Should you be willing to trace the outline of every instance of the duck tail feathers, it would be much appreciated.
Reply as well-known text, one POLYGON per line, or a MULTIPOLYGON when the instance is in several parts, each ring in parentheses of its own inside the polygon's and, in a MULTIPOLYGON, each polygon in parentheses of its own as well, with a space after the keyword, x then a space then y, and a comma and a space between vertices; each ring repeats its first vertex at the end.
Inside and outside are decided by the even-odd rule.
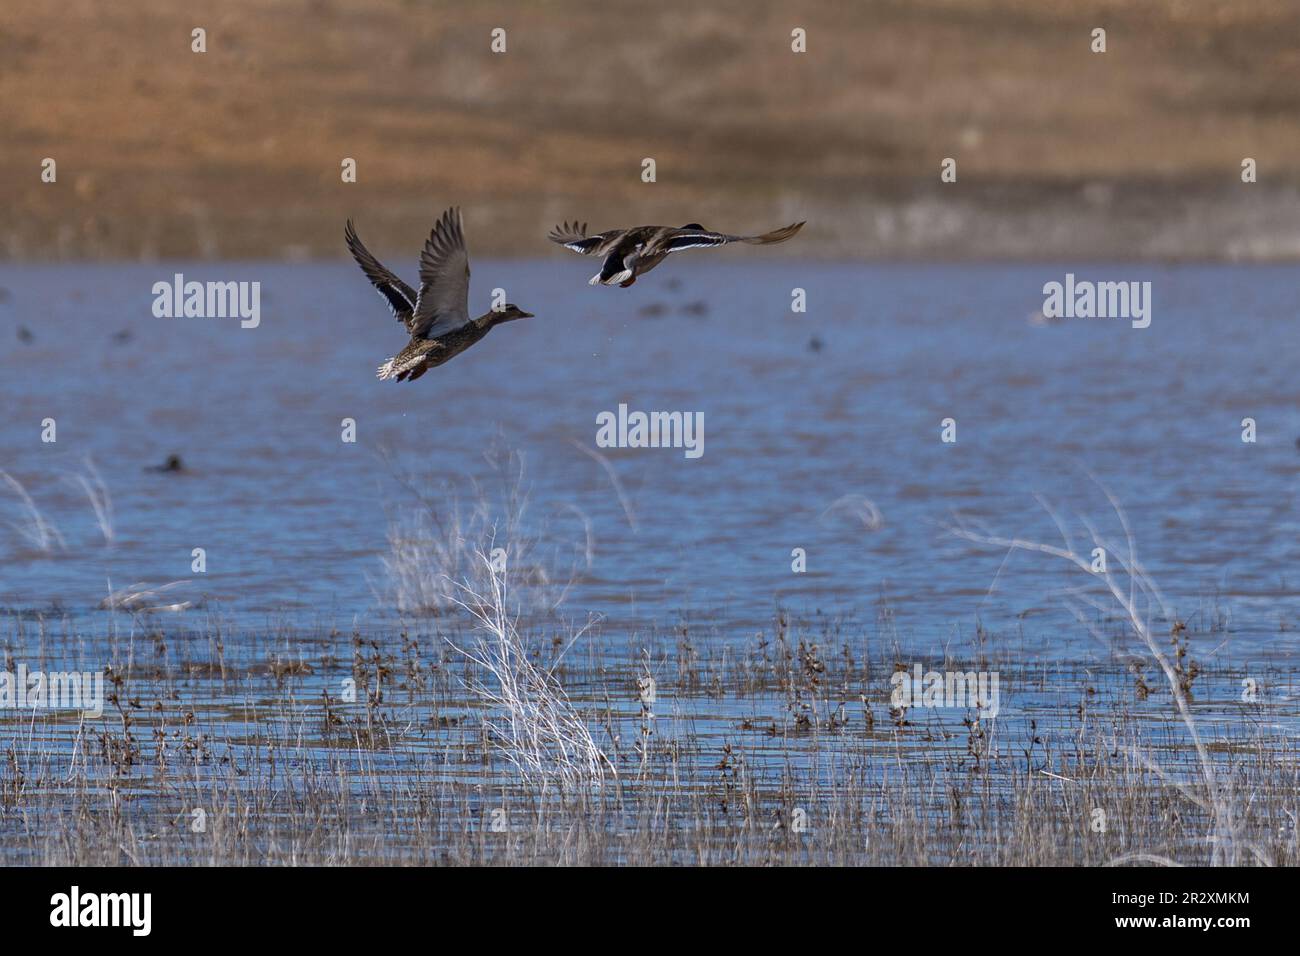
POLYGON ((758 236, 747 237, 742 241, 752 244, 772 244, 782 242, 791 238, 801 230, 806 221, 801 221, 796 223, 774 230, 758 236))

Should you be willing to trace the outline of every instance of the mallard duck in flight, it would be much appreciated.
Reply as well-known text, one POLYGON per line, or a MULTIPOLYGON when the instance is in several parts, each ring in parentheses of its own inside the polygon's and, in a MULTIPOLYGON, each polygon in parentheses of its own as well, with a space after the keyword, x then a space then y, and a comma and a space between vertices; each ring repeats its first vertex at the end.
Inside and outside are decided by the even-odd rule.
POLYGON ((471 320, 468 315, 469 266, 460 210, 453 207, 445 212, 434 227, 422 250, 419 269, 420 287, 418 294, 376 259, 361 242, 349 218, 345 228, 345 242, 365 275, 388 304, 394 316, 405 325, 411 339, 405 349, 377 368, 378 379, 416 380, 431 368, 441 365, 478 342, 496 325, 533 315, 510 303, 471 320))
POLYGON ((548 236, 552 241, 580 254, 604 256, 604 262, 600 272, 589 280, 589 284, 629 286, 660 263, 669 254, 690 249, 718 246, 734 242, 762 245, 782 242, 796 235, 804 225, 803 221, 757 236, 737 236, 709 231, 696 222, 681 227, 645 226, 614 230, 587 236, 587 224, 574 222, 555 227, 548 236))

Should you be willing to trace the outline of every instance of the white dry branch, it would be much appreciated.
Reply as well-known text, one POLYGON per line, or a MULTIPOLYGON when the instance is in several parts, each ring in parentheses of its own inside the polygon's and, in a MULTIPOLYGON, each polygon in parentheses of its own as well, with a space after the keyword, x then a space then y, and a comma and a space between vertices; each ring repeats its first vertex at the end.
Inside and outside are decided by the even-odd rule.
POLYGON ((570 439, 571 444, 597 462, 604 470, 616 494, 630 528, 635 533, 638 529, 638 522, 636 514, 631 502, 625 491, 616 471, 608 457, 574 439, 570 439))
POLYGON ((48 554, 66 547, 65 540, 59 531, 42 513, 21 482, 5 471, 0 471, 0 477, 16 495, 21 503, 23 515, 21 521, 10 521, 10 526, 22 536, 32 548, 44 554, 48 554))
POLYGON ((1213 825, 1207 839, 1211 846, 1211 865, 1240 866, 1247 851, 1259 862, 1270 863, 1267 853, 1243 837, 1244 824, 1239 817, 1230 775, 1218 773, 1198 730, 1183 679, 1152 630, 1153 616, 1169 622, 1176 620, 1166 600, 1137 555, 1135 537, 1125 511, 1115 495, 1094 477, 1117 517, 1124 536, 1124 547, 1118 549, 1085 518, 1077 519, 1094 547, 1103 549, 1120 571, 1094 572, 1090 554, 1081 554, 1067 525, 1044 498, 1035 496, 1062 536, 1060 545, 993 533, 976 521, 957 515, 947 530, 954 536, 982 546, 1006 550, 1008 556, 1017 551, 1047 555, 1074 567, 1088 577, 1089 583, 1068 589, 1065 603, 1098 640, 1107 641, 1092 622, 1084 618, 1080 604, 1106 614, 1119 607, 1142 653, 1156 662, 1169 685, 1180 718, 1195 748, 1200 779, 1194 787, 1180 784, 1139 754, 1135 755, 1150 770, 1207 813, 1213 825))
POLYGON ((85 461, 86 474, 78 473, 72 476, 72 482, 85 493, 95 514, 97 524, 106 545, 112 546, 115 537, 114 516, 112 501, 107 487, 92 461, 88 457, 85 461))
POLYGON ((860 523, 863 529, 869 531, 879 530, 883 525, 883 517, 879 509, 871 500, 860 494, 849 493, 839 497, 822 512, 818 519, 824 524, 830 524, 829 520, 833 515, 854 520, 860 523))
POLYGON ((474 676, 466 685, 496 713, 486 723, 498 752, 528 781, 546 787, 554 783, 567 791, 601 785, 607 772, 616 779, 616 771, 554 675, 554 669, 587 628, 577 630, 548 669, 544 669, 534 662, 514 617, 507 611, 506 577, 481 551, 477 556, 484 568, 485 594, 466 582, 456 582, 448 599, 469 613, 475 622, 475 640, 467 647, 460 647, 448 638, 448 643, 491 679, 490 684, 474 676))
POLYGON ((178 612, 187 610, 193 607, 193 602, 188 600, 176 601, 163 596, 177 587, 185 587, 191 584, 189 580, 182 579, 159 585, 155 585, 139 582, 117 590, 113 590, 110 583, 108 595, 98 605, 99 609, 149 613, 156 612, 178 612))

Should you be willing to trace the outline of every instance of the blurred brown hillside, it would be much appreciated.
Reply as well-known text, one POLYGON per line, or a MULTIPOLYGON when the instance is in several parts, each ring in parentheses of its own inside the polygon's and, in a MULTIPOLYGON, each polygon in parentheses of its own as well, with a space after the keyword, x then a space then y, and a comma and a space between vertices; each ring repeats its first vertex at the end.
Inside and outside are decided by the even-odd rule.
POLYGON ((548 254, 545 232, 554 221, 577 216, 598 229, 641 222, 700 222, 727 230, 760 230, 807 217, 811 225, 782 255, 1300 258, 1300 3, 1293 0, 658 0, 473 0, 210 0, 6 0, 0 7, 0 250, 6 258, 305 257, 342 255, 342 222, 350 214, 376 252, 410 260, 439 209, 454 202, 466 207, 474 254, 548 254), (1240 183, 1242 157, 1258 160, 1259 183, 1240 183), (958 183, 939 183, 940 162, 958 160, 958 183), (57 159, 58 183, 40 183, 42 158, 57 159), (358 183, 340 182, 342 158, 358 160, 358 183), (1105 27, 1109 52, 1090 53, 1090 32, 1105 27), (192 28, 206 28, 208 53, 190 52, 192 28), (642 158, 657 160, 657 183, 640 182, 642 158), (789 49, 794 27, 807 29, 807 54, 789 49), (492 54, 490 33, 505 28, 508 52, 492 54))

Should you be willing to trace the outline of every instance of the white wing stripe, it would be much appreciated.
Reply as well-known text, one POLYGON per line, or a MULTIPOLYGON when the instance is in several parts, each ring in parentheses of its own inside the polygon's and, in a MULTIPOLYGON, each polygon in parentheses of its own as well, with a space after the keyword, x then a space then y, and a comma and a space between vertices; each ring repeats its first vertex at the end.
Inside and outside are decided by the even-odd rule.
POLYGON ((681 251, 694 248, 709 247, 726 244, 730 241, 724 237, 692 236, 676 237, 669 242, 669 252, 681 251))

